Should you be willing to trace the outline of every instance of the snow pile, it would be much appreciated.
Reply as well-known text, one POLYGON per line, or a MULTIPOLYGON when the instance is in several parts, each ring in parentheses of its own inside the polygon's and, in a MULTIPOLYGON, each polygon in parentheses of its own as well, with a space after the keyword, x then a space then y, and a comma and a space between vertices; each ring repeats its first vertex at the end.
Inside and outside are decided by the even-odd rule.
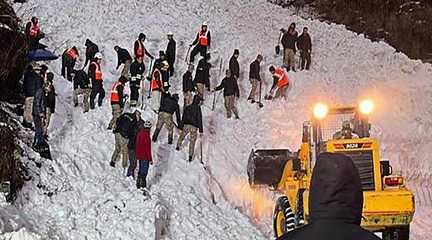
MULTIPOLYGON (((147 33, 147 49, 154 55, 166 46, 165 33, 170 31, 174 32, 178 50, 176 74, 172 81, 175 90, 181 91, 181 74, 187 69, 182 60, 202 21, 206 20, 212 33, 212 63, 217 67, 223 58, 225 68, 234 48, 240 48, 241 82, 241 99, 238 105, 241 120, 226 120, 221 95, 218 99, 216 111, 210 111, 212 96, 207 96, 203 107, 205 134, 202 140, 204 161, 208 165, 205 171, 199 163, 199 140, 197 145, 195 162, 186 164, 187 145, 178 153, 167 142, 165 130, 161 132, 158 143, 153 145, 155 162, 149 177, 153 199, 146 200, 135 190, 134 181, 122 177, 122 169, 111 169, 108 164, 114 147, 114 136, 105 129, 112 113, 107 99, 103 107, 82 115, 82 109, 72 107, 72 85, 59 77, 60 61, 49 65, 55 71, 59 106, 52 123, 50 140, 54 161, 43 161, 40 177, 24 189, 19 208, 31 219, 37 219, 37 229, 40 235, 52 239, 121 239, 149 239, 154 237, 154 207, 161 199, 167 203, 171 212, 169 228, 171 239, 264 239, 272 236, 271 219, 274 200, 278 194, 264 189, 249 189, 246 170, 248 156, 252 148, 289 148, 296 151, 300 143, 302 122, 308 118, 312 104, 319 100, 330 103, 351 104, 364 97, 372 97, 377 103, 377 113, 372 116, 373 132, 382 142, 383 157, 388 158, 397 170, 402 170, 416 194, 418 210, 412 228, 413 239, 428 239, 427 229, 431 229, 431 175, 432 165, 430 161, 432 107, 430 100, 432 93, 432 66, 409 59, 384 43, 373 43, 362 36, 346 30, 343 26, 290 16, 291 12, 261 0, 190 1, 176 0, 95 0, 91 1, 31 0, 20 9, 17 5, 18 14, 28 19, 30 13, 39 17, 49 45, 60 53, 67 46, 77 45, 81 53, 86 37, 98 44, 104 56, 103 67, 106 91, 121 73, 115 70, 117 58, 112 47, 116 45, 130 49, 139 32, 147 33), (265 102, 263 110, 245 101, 249 88, 248 65, 261 52, 265 57, 262 69, 266 79, 263 92, 268 91, 270 79, 267 69, 270 64, 279 64, 281 59, 272 55, 279 28, 287 26, 295 20, 299 28, 308 26, 313 39, 313 64, 310 72, 289 73, 292 84, 287 101, 265 102)), ((217 78, 219 68, 215 67, 211 73, 213 87, 221 80, 217 78)), ((156 119, 154 114, 146 111, 146 118, 156 119)))

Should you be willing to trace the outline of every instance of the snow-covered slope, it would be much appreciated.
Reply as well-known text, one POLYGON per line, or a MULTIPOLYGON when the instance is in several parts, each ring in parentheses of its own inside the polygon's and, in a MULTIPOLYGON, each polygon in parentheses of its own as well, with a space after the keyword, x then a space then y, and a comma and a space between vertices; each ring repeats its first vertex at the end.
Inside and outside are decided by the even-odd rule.
MULTIPOLYGON (((216 112, 210 112, 210 95, 203 108, 205 119, 205 134, 203 139, 203 154, 209 170, 204 171, 197 159, 191 164, 186 163, 186 146, 182 152, 173 152, 173 147, 166 144, 166 131, 161 132, 159 142, 153 146, 156 163, 150 173, 152 199, 146 201, 135 189, 133 180, 122 177, 122 169, 111 169, 108 164, 113 150, 114 136, 105 129, 112 114, 107 100, 104 107, 83 115, 81 109, 72 107, 72 85, 57 75, 60 71, 60 61, 50 64, 57 77, 56 84, 59 106, 51 127, 51 144, 54 162, 45 161, 41 170, 41 177, 25 187, 18 208, 34 221, 33 230, 42 236, 53 239, 149 239, 154 237, 154 206, 159 201, 167 202, 172 212, 170 226, 171 239, 263 239, 271 237, 271 218, 274 194, 266 190, 251 190, 248 186, 246 172, 247 159, 251 148, 278 147, 298 148, 302 121, 307 118, 312 104, 317 100, 333 103, 352 103, 365 96, 373 98, 377 103, 377 113, 372 117, 373 133, 382 141, 383 157, 389 159, 396 169, 403 171, 416 195, 417 211, 412 228, 413 239, 428 239, 428 231, 432 228, 431 213, 431 176, 432 164, 429 160, 432 141, 430 134, 432 123, 431 86, 432 66, 413 61, 384 43, 373 43, 362 36, 346 30, 343 26, 291 16, 291 12, 260 0, 189 1, 177 0, 94 0, 90 1, 70 0, 31 0, 24 5, 16 5, 17 13, 27 20, 32 14, 39 17, 49 45, 59 53, 67 46, 77 45, 82 52, 86 37, 97 43, 105 56, 103 66, 106 91, 120 73, 115 71, 116 57, 113 48, 115 44, 131 49, 138 32, 147 34, 147 48, 153 55, 166 46, 165 35, 169 30, 174 33, 178 47, 177 74, 173 81, 174 89, 180 90, 181 75, 187 67, 182 60, 202 21, 208 21, 212 36, 212 60, 217 67, 221 58, 226 63, 234 48, 240 49, 242 99, 238 104, 241 120, 225 120, 222 97, 218 98, 216 112), (293 83, 287 101, 266 102, 263 110, 244 101, 249 87, 247 67, 259 52, 265 56, 262 69, 269 85, 268 64, 282 62, 272 54, 279 28, 287 26, 295 20, 299 28, 308 25, 313 39, 313 65, 311 71, 289 74, 293 83)), ((213 87, 217 81, 219 68, 212 69, 213 87)), ((146 117, 155 120, 155 116, 146 111, 146 117)))

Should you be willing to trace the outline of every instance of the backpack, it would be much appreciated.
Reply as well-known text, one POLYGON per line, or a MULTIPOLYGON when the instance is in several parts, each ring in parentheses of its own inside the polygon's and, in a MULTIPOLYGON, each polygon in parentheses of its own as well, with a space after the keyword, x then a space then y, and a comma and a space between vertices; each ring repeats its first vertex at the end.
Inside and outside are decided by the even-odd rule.
POLYGON ((113 132, 116 133, 120 133, 121 136, 125 138, 128 138, 129 132, 133 122, 133 114, 129 113, 124 113, 117 119, 116 123, 116 127, 113 132))

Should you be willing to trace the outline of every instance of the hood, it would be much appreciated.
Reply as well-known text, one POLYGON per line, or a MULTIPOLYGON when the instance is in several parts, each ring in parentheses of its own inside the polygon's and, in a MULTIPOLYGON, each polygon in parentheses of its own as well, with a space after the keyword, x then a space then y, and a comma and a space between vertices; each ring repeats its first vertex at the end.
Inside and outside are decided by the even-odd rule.
POLYGON ((310 190, 309 207, 310 208, 311 222, 319 220, 340 220, 347 223, 360 225, 363 205, 363 194, 359 175, 358 171, 350 157, 339 153, 322 153, 319 156, 313 171, 310 190))
POLYGON ((85 46, 87 46, 87 47, 91 45, 93 43, 88 39, 86 39, 85 46))

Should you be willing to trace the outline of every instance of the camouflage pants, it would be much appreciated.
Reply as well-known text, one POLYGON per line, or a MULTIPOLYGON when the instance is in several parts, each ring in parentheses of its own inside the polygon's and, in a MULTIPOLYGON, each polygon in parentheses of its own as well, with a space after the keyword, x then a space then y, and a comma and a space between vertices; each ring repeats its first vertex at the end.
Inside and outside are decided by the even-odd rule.
POLYGON ((156 129, 162 129, 162 128, 165 124, 168 131, 168 139, 173 139, 174 125, 173 117, 172 114, 164 112, 159 112, 158 117, 157 123, 156 125, 156 129))
POLYGON ((199 96, 203 99, 204 99, 204 97, 205 85, 201 83, 197 83, 196 85, 197 87, 197 91, 199 96))
POLYGON ((287 93, 288 85, 286 85, 282 87, 278 87, 274 98, 275 99, 283 97, 285 100, 287 96, 287 93))
POLYGON ((26 97, 25 99, 24 112, 24 116, 23 114, 24 120, 24 121, 28 123, 32 123, 33 122, 32 111, 33 107, 33 103, 34 97, 26 97))
POLYGON ((285 48, 287 49, 284 49, 283 63, 285 67, 292 68, 294 69, 295 67, 295 54, 293 49, 285 48))
POLYGON ((177 147, 180 148, 181 146, 183 141, 188 134, 190 134, 189 141, 190 141, 189 146, 189 156, 193 156, 195 147, 195 145, 197 138, 197 134, 198 128, 192 125, 186 124, 183 127, 183 129, 180 134, 177 144, 177 147))
POLYGON ((161 96, 161 92, 157 90, 153 91, 152 90, 151 103, 151 107, 153 111, 158 112, 160 107, 161 96))
POLYGON ((84 89, 78 88, 73 91, 73 101, 74 105, 77 105, 78 103, 78 97, 79 95, 83 95, 83 100, 84 112, 90 111, 89 110, 89 98, 91 91, 91 89, 84 89))
POLYGON ((187 91, 189 92, 184 92, 184 107, 189 105, 192 104, 193 99, 193 95, 191 91, 187 91))
POLYGON ((251 89, 248 99, 252 99, 255 100, 255 97, 258 84, 259 83, 257 79, 252 79, 254 78, 250 79, 250 82, 252 86, 251 89))
POLYGON ((111 161, 113 162, 117 162, 120 156, 120 153, 122 156, 122 167, 125 168, 128 166, 128 143, 128 139, 123 137, 120 133, 115 133, 115 147, 114 151, 112 155, 111 161))
POLYGON ((224 97, 225 103, 224 103, 226 110, 227 118, 231 118, 233 112, 237 119, 238 117, 238 113, 237 109, 235 105, 235 102, 236 100, 234 95, 230 95, 232 96, 226 96, 224 97))
POLYGON ((121 108, 119 104, 113 104, 112 107, 112 118, 108 126, 109 129, 115 129, 116 125, 116 122, 118 118, 122 113, 123 109, 121 108))

